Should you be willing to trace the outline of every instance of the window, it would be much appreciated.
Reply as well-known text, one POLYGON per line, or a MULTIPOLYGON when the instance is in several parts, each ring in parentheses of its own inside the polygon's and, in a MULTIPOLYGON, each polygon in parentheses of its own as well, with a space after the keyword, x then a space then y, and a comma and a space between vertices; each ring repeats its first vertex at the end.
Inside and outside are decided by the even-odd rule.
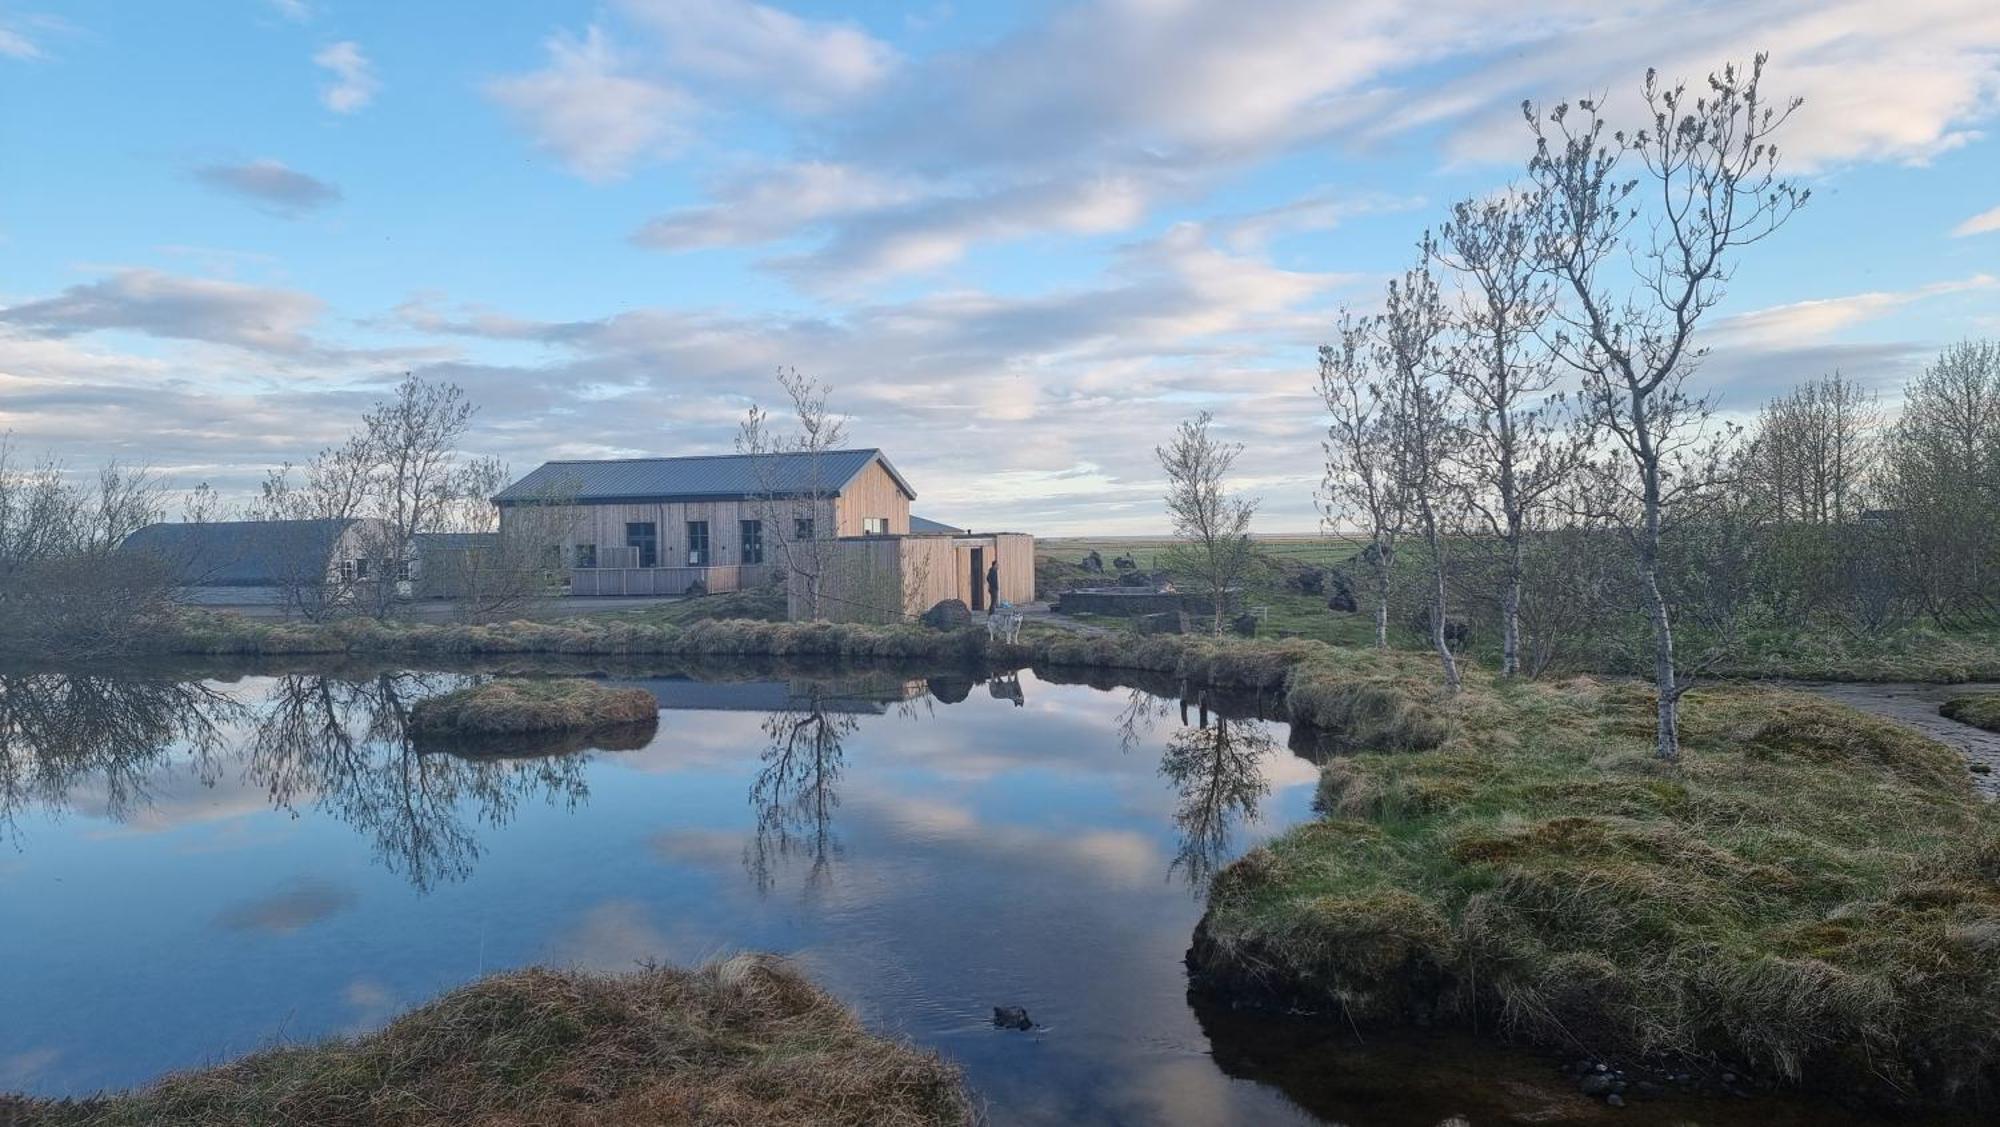
MULTIPOLYGON (((397 569, 399 581, 408 582, 414 579, 414 562, 406 559, 401 561, 397 569)), ((468 559, 471 553, 467 553, 468 559)))
POLYGON ((764 551, 761 520, 744 520, 740 522, 741 563, 747 565, 761 565, 764 561, 764 551))
POLYGON ((340 578, 344 582, 352 582, 356 577, 356 560, 341 560, 339 567, 340 578))
POLYGON ((800 517, 794 519, 794 541, 809 541, 815 538, 814 518, 810 517, 800 517))
POLYGON ((370 561, 366 558, 358 558, 353 561, 353 578, 357 580, 365 580, 369 578, 370 568, 370 561))
POLYGON ((597 547, 594 543, 586 544, 580 543, 574 546, 574 567, 580 570, 594 569, 598 566, 597 561, 597 547))
POLYGON ((687 562, 689 566, 708 566, 710 562, 709 557, 709 527, 707 521, 688 521, 687 526, 687 562))
POLYGON ((637 549, 638 559, 637 566, 644 568, 658 567, 658 544, 657 525, 653 522, 627 522, 626 527, 626 546, 637 549))
POLYGON ((887 518, 879 517, 864 518, 864 535, 887 535, 889 530, 889 523, 887 518))

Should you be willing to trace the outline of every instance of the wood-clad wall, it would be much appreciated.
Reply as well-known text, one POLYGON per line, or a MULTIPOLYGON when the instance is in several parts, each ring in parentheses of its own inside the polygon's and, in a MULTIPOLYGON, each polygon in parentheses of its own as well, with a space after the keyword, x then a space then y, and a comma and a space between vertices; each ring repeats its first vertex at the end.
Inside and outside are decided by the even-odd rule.
POLYGON ((843 488, 836 501, 838 526, 836 535, 844 537, 865 535, 865 518, 880 517, 888 519, 888 534, 905 535, 909 533, 909 499, 878 459, 873 461, 843 488))

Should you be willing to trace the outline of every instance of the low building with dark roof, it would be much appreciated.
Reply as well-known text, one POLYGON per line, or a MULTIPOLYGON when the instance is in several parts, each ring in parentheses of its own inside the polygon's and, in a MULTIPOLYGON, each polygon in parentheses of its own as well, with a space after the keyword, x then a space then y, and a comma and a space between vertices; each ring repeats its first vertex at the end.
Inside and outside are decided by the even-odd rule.
POLYGON ((528 525, 538 526, 535 534, 557 543, 569 572, 572 595, 667 595, 734 590, 777 579, 781 560, 795 545, 844 538, 902 536, 911 533, 909 506, 916 492, 878 448, 828 452, 548 461, 495 496, 503 535, 528 525))
POLYGON ((131 533, 120 546, 120 551, 151 556, 165 562, 186 601, 207 604, 281 603, 305 598, 320 599, 388 579, 392 569, 376 558, 387 537, 383 522, 369 519, 322 519, 316 520, 240 521, 150 524, 131 533))

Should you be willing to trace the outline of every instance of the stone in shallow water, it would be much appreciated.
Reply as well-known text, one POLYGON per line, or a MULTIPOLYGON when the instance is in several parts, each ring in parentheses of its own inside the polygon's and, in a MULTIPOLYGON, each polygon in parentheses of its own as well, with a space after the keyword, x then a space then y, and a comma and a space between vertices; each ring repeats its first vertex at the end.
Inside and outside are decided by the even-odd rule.
POLYGON ((1015 1006, 995 1006, 993 1012, 993 1023, 996 1027, 1024 1031, 1033 1030, 1034 1024, 1024 1008, 1015 1006))

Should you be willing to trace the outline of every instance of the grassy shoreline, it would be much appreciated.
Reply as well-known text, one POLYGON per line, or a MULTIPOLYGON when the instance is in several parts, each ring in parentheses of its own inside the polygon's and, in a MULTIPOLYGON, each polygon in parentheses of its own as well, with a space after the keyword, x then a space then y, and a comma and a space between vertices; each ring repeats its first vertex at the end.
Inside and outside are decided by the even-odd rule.
POLYGON ((619 976, 532 968, 487 976, 411 1011, 374 1033, 258 1052, 234 1062, 178 1073, 132 1092, 62 1102, 0 1095, 0 1121, 15 1127, 212 1127, 241 1123, 310 1123, 324 1127, 472 1127, 524 1124, 842 1124, 899 1127, 971 1124, 974 1110, 958 1070, 931 1053, 866 1032, 851 1011, 781 960, 769 956, 737 956, 693 970, 652 967, 619 976))
POLYGON ((1507 687, 1475 674, 1453 735, 1432 749, 1341 758, 1322 776, 1320 817, 1246 856, 1218 876, 1189 960, 1200 984, 1239 998, 1302 1003, 1359 1025, 1411 1023, 1481 1028, 1536 1045, 1631 1060, 1701 1061, 1835 1094, 1962 1108, 1993 1100, 2000 1082, 2000 812, 1973 792, 1955 750, 1817 697, 1752 686, 1717 687, 1687 698, 1684 763, 1663 765, 1648 754, 1651 700, 1643 686, 1585 680, 1507 687))

